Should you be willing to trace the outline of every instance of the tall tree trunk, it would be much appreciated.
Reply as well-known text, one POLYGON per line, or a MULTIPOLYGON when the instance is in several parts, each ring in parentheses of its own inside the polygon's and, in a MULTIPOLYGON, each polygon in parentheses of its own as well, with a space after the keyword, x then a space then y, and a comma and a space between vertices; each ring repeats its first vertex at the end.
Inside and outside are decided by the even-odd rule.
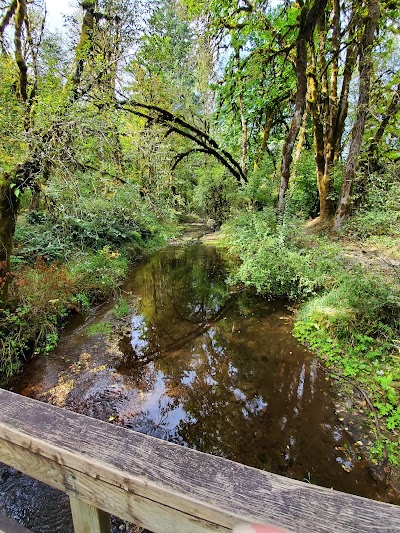
POLYGON ((377 154, 378 146, 389 123, 392 117, 396 114, 399 109, 400 105, 400 82, 396 88, 387 111, 384 115, 374 136, 369 146, 368 151, 368 160, 370 168, 374 170, 378 169, 377 154))
MULTIPOLYGON (((333 0, 333 24, 331 43, 332 41, 332 56, 330 76, 330 86, 328 89, 328 83, 326 79, 326 103, 324 113, 326 125, 323 142, 324 146, 324 166, 322 172, 318 177, 318 185, 320 201, 320 209, 319 222, 322 224, 330 220, 334 213, 334 205, 330 196, 332 191, 332 179, 331 172, 334 160, 335 146, 334 142, 336 121, 338 106, 337 100, 340 45, 340 7, 339 0, 333 0)), ((323 35, 323 41, 320 41, 321 52, 324 52, 321 47, 326 47, 326 31, 323 35)))
POLYGON ((380 11, 380 4, 379 0, 368 0, 368 14, 366 18, 364 34, 361 43, 359 55, 359 93, 357 110, 355 122, 352 130, 352 134, 348 157, 344 174, 339 203, 335 216, 333 224, 333 230, 338 231, 349 212, 351 203, 351 195, 354 179, 358 168, 360 151, 365 127, 365 123, 368 110, 369 100, 370 83, 372 71, 372 49, 378 27, 380 11))
POLYGON ((293 153, 294 147, 301 125, 302 118, 304 114, 306 104, 307 84, 306 68, 307 66, 307 39, 303 36, 298 39, 297 47, 296 68, 297 86, 295 102, 295 110, 289 130, 286 136, 282 152, 280 189, 279 191, 278 208, 278 212, 282 217, 285 207, 285 199, 290 177, 290 169, 293 157, 293 153))
POLYGON ((93 43, 92 42, 92 37, 94 26, 95 16, 94 12, 96 3, 95 0, 82 0, 81 6, 84 10, 84 14, 81 27, 80 38, 75 51, 75 61, 74 70, 70 79, 70 87, 68 83, 67 86, 68 90, 72 88, 72 89, 69 93, 69 97, 70 103, 78 99, 78 91, 82 76, 85 63, 88 58, 89 54, 92 50, 93 43))
POLYGON ((357 60, 357 48, 355 36, 358 27, 357 0, 353 0, 352 12, 349 27, 348 39, 349 43, 347 47, 346 54, 345 64, 343 72, 341 92, 335 119, 335 126, 333 129, 333 137, 332 141, 333 151, 333 162, 336 163, 339 157, 341 150, 341 143, 348 111, 348 101, 350 89, 350 85, 353 75, 357 60))
POLYGON ((323 14, 328 0, 315 0, 310 10, 304 5, 301 10, 299 31, 296 43, 296 74, 297 84, 295 100, 295 109, 289 130, 286 136, 282 152, 281 173, 280 187, 278 203, 278 212, 283 216, 285 205, 285 198, 290 176, 290 169, 293 158, 293 152, 295 144, 300 128, 306 105, 307 83, 307 46, 314 32, 315 27, 318 21, 323 14))
POLYGON ((248 137, 248 127, 246 118, 245 109, 243 98, 242 94, 239 98, 239 103, 240 113, 242 132, 242 148, 241 165, 243 174, 247 177, 248 170, 247 167, 247 159, 248 137))
POLYGON ((300 159, 304 144, 305 140, 306 131, 307 125, 308 111, 307 106, 304 112, 301 125, 299 132, 297 144, 295 153, 293 161, 293 169, 292 174, 290 180, 290 184, 295 182, 297 166, 300 159))
POLYGON ((320 213, 318 218, 318 222, 321 223, 327 220, 332 214, 332 204, 329 198, 330 189, 331 187, 330 172, 330 168, 326 166, 325 153, 324 130, 323 118, 318 110, 318 105, 317 101, 318 97, 315 78, 311 75, 309 78, 309 99, 313 120, 315 153, 315 157, 317 176, 317 180, 320 203, 320 213))
POLYGON ((8 289, 11 277, 10 266, 10 258, 12 253, 13 241, 17 216, 19 201, 14 191, 10 186, 11 182, 9 175, 5 175, 0 182, 0 302, 6 301, 8 297, 8 289))
POLYGON ((329 115, 329 105, 328 86, 327 79, 323 80, 321 91, 318 90, 317 78, 316 59, 312 44, 310 50, 311 59, 308 74, 308 99, 313 121, 315 156, 317 179, 320 203, 320 213, 315 223, 322 224, 331 217, 333 209, 331 201, 329 197, 331 187, 330 166, 326 164, 326 133, 329 128, 327 122, 329 115))

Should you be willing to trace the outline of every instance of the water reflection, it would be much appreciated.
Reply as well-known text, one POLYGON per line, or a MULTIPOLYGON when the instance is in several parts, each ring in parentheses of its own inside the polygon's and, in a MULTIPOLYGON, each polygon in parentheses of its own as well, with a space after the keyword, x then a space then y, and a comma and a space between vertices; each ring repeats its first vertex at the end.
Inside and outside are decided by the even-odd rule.
POLYGON ((159 254, 137 271, 127 288, 138 297, 138 310, 132 319, 132 331, 119 343, 124 355, 117 369, 129 386, 143 394, 138 412, 129 413, 129 409, 121 409, 119 422, 128 427, 206 452, 226 457, 249 465, 301 479, 311 475, 313 482, 346 490, 359 490, 357 475, 353 472, 353 481, 344 477, 336 448, 338 443, 344 444, 346 440, 334 414, 324 374, 317 361, 296 344, 289 334, 291 316, 284 304, 272 303, 244 292, 232 293, 225 281, 227 275, 220 257, 215 249, 195 246, 184 249, 173 249, 159 254))
MULTIPOLYGON (((158 253, 135 268, 124 290, 131 296, 136 310, 130 320, 129 332, 119 338, 115 349, 110 349, 104 338, 86 336, 84 326, 70 334, 50 357, 32 363, 32 367, 14 387, 18 392, 56 403, 60 393, 63 406, 88 415, 186 446, 295 478, 378 499, 390 498, 369 478, 365 462, 357 460, 357 451, 341 428, 332 404, 332 391, 318 362, 291 338, 291 313, 283 303, 272 303, 243 291, 233 291, 225 282, 227 275, 223 261, 216 249, 199 245, 188 247, 173 248, 158 253)), ((93 321, 102 321, 112 304, 100 311, 93 321)))

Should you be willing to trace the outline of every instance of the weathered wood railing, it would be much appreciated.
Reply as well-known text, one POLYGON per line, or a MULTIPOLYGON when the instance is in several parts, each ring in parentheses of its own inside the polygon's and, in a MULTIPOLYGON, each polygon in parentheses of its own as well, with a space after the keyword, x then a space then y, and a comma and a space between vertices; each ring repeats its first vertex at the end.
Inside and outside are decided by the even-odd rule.
POLYGON ((109 531, 109 513, 158 533, 203 533, 215 531, 229 532, 235 524, 242 522, 263 522, 275 524, 295 532, 400 532, 400 508, 296 481, 172 444, 24 397, 0 389, 0 461, 67 493, 70 497, 75 531, 81 533, 104 533, 109 531))

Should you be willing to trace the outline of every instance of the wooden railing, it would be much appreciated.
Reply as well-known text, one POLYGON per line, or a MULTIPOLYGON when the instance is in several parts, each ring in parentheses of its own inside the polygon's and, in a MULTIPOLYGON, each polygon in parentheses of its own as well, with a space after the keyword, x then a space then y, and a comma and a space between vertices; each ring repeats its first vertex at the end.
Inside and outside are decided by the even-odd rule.
POLYGON ((169 443, 5 391, 0 389, 0 461, 67 493, 70 497, 74 526, 77 533, 104 533, 109 531, 110 513, 156 533, 187 533, 229 532, 236 523, 247 522, 271 523, 295 532, 400 532, 400 507, 390 505, 303 483, 169 443))

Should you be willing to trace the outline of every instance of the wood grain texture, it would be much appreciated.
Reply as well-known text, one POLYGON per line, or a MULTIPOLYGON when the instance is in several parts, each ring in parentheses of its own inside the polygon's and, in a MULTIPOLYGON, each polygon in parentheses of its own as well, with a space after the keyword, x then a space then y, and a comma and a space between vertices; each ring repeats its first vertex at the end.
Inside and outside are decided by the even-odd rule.
POLYGON ((82 501, 74 496, 70 496, 70 503, 75 533, 111 533, 111 526, 110 515, 99 509, 82 501))
POLYGON ((15 521, 3 515, 0 515, 0 533, 32 533, 31 531, 26 528, 15 521))
POLYGON ((120 518, 131 521, 156 533, 205 533, 211 531, 229 531, 238 522, 263 522, 275 524, 294 532, 388 532, 400 532, 400 507, 390 505, 303 483, 178 446, 141 434, 105 423, 5 391, 0 390, 0 460, 46 483, 120 518))

